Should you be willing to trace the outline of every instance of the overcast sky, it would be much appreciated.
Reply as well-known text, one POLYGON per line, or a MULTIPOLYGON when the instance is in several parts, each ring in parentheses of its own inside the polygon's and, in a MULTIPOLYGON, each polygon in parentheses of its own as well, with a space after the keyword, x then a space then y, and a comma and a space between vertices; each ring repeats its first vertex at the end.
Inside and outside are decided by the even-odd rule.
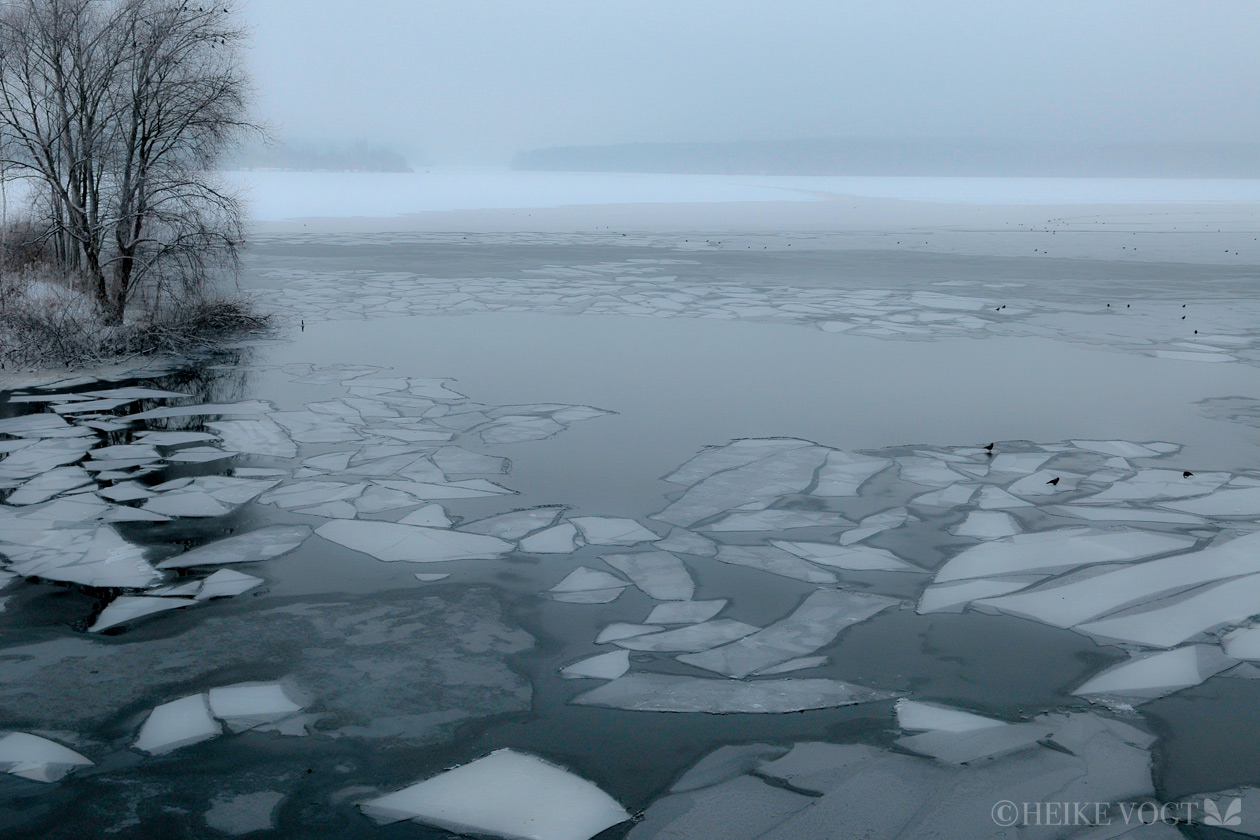
POLYGON ((343 142, 361 137, 439 162, 504 162, 514 151, 556 145, 660 141, 706 141, 855 136, 925 136, 1103 141, 1160 140, 1260 141, 1260 4, 1254 0, 969 2, 792 2, 608 0, 481 2, 474 0, 240 0, 254 37, 251 55, 262 111, 289 140, 343 142))

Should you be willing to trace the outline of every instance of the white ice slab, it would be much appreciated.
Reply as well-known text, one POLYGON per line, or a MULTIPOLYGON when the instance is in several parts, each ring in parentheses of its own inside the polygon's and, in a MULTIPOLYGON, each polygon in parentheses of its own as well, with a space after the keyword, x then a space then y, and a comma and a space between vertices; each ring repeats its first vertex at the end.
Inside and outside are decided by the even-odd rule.
POLYGON ((141 728, 134 747, 150 754, 163 754, 179 748, 216 737, 222 733, 222 726, 211 714, 206 695, 202 693, 189 696, 157 706, 150 714, 141 728))
POLYGON ((384 561, 433 562, 468 559, 494 559, 512 550, 513 544, 494 537, 448 530, 383 522, 336 520, 323 525, 314 532, 321 537, 384 561))
POLYGON ((921 614, 940 612, 960 612, 970 603, 976 600, 1000 596, 1023 589, 1044 578, 1043 574, 1034 576, 1023 576, 1018 579, 975 579, 929 586, 923 593, 916 611, 921 614))
POLYGON ((719 561, 734 565, 744 566, 773 574, 817 584, 835 583, 837 579, 833 573, 826 571, 783 550, 772 546, 720 546, 716 557, 719 561))
POLYGON ((1149 469, 1140 471, 1130 478, 1113 484, 1100 493, 1078 500, 1077 504, 1107 504, 1130 501, 1144 501, 1160 499, 1178 499, 1204 495, 1210 493, 1229 481, 1232 477, 1230 473, 1220 472, 1196 472, 1187 478, 1181 470, 1149 469))
POLYGON ((892 462, 887 459, 834 450, 827 455, 826 460, 818 472, 817 486, 811 491, 811 495, 829 498, 837 497, 856 496, 861 485, 868 479, 890 466, 892 462))
POLYGON ((518 540, 531 533, 553 525, 566 508, 560 506, 543 506, 504 513, 471 522, 461 526, 460 530, 512 540, 518 540))
POLYGON ((577 592, 602 590, 627 586, 628 582, 609 573, 584 567, 578 567, 548 591, 553 592, 577 592))
POLYGON ((831 589, 821 589, 809 595, 791 615, 759 631, 732 643, 701 652, 677 657, 681 662, 739 679, 770 666, 812 653, 833 641, 840 632, 900 603, 897 599, 870 594, 831 589))
POLYGON ((632 545, 642 542, 659 540, 660 536, 632 519, 609 517, 577 517, 569 520, 580 529, 586 542, 592 545, 632 545))
POLYGON ((224 421, 206 423, 207 427, 219 435, 225 448, 244 453, 274 457, 291 458, 296 456, 297 449, 287 432, 272 420, 264 417, 259 419, 224 421))
POLYGON ((1042 470, 1015 481, 1006 488, 1011 493, 1024 498, 1031 498, 1061 494, 1075 489, 1084 476, 1060 470, 1042 470), (1057 479, 1055 484, 1049 483, 1057 479))
POLYGON ((1166 445, 1156 446, 1124 441, 1072 440, 1071 443, 1079 449, 1125 458, 1147 458, 1156 457, 1167 452, 1166 445))
POLYGON ((1082 504, 1068 504, 1043 507, 1046 512, 1093 521, 1148 522, 1183 525, 1201 525, 1206 523, 1205 519, 1191 515, 1144 509, 1130 508, 1115 506, 1098 506, 1082 504))
POLYGON ((333 481, 320 481, 312 480, 285 483, 261 495, 258 500, 260 504, 271 504, 286 509, 294 509, 329 503, 335 501, 345 501, 357 499, 369 485, 360 483, 350 484, 333 481))
POLYGON ((1005 722, 941 705, 904 699, 897 700, 895 707, 898 725, 901 729, 910 731, 925 730, 936 730, 954 732, 972 731, 1007 725, 1005 722))
POLYGON ((271 722, 302 710, 303 706, 294 701, 279 683, 243 683, 211 689, 207 694, 210 712, 234 732, 240 732, 262 724, 271 722))
POLYGON ((1207 631, 1239 623, 1260 612, 1260 573, 1213 584, 1191 592, 1152 602, 1136 610, 1076 625, 1079 631, 1103 639, 1153 647, 1166 648, 1181 644, 1207 631))
POLYGON ((899 457, 896 460, 900 468, 900 475, 903 481, 924 486, 937 487, 945 487, 963 479, 964 475, 951 469, 943 459, 916 455, 899 457))
POLYGON ((646 634, 659 632, 663 629, 659 626, 642 625, 623 623, 613 623, 602 629, 595 639, 595 644, 604 644, 646 634))
POLYGON ((1025 453, 1000 453, 993 457, 989 463, 991 472, 1018 475, 1030 475, 1036 472, 1049 460, 1053 457, 1053 453, 1037 452, 1029 452, 1025 453))
POLYGON ((716 532, 761 531, 774 531, 807 528, 827 528, 834 529, 851 527, 853 523, 837 513, 821 511, 775 509, 754 511, 734 511, 707 526, 708 530, 716 532))
POLYGON ((182 568, 197 566, 257 562, 279 556, 297 548, 313 533, 307 525, 274 525, 213 542, 168 559, 159 564, 159 569, 182 568))
POLYGON ((574 698, 572 703, 640 711, 726 714, 737 713, 787 713, 813 709, 829 708, 888 699, 894 694, 828 679, 791 679, 743 681, 645 673, 630 673, 574 698))
POLYGON ((682 528, 674 527, 665 539, 656 541, 654 545, 658 549, 672 553, 711 557, 717 553, 717 544, 704 537, 682 528))
POLYGON ((81 767, 92 766, 93 762, 75 751, 48 739, 25 732, 12 732, 0 738, 0 769, 7 773, 38 782, 54 782, 81 767))
POLYGON ((981 488, 977 503, 978 507, 982 510, 1002 510, 1014 508, 1031 507, 1031 503, 1024 501, 1000 488, 990 485, 981 488))
POLYGON ((898 558, 887 550, 862 546, 851 547, 821 543, 771 541, 771 545, 814 563, 829 567, 853 571, 881 571, 922 573, 922 569, 898 558))
POLYGON ((1202 497, 1184 501, 1159 503, 1159 507, 1191 514, 1212 517, 1251 517, 1260 516, 1260 487, 1221 490, 1202 497))
POLYGON ((899 738, 895 743, 901 748, 923 755, 927 755, 949 764, 963 764, 1028 748, 1038 748, 1036 743, 1049 737, 1054 729, 1048 725, 1036 723, 1023 724, 1011 724, 959 732, 943 730, 933 730, 921 734, 899 738))
POLYGON ((936 583, 964 579, 1035 572, 1045 572, 1101 563, 1130 562, 1154 555, 1184 550, 1194 545, 1195 540, 1189 537, 1130 530, 1105 531, 1089 528, 1072 528, 1017 535, 980 544, 964 551, 945 564, 937 573, 936 583))
POLYGON ((566 679, 591 678, 610 680, 620 677, 629 670, 629 650, 618 650, 612 652, 596 655, 571 664, 561 669, 559 674, 566 679))
POLYGON ((1236 664, 1236 660, 1229 658, 1216 646, 1194 645, 1148 655, 1139 656, 1106 670, 1092 678, 1072 692, 1079 696, 1107 696, 1125 698, 1153 699, 1199 684, 1215 674, 1236 664))
POLYGON ((925 493, 910 499, 909 503, 918 506, 949 508, 964 505, 970 502, 977 489, 976 484, 953 484, 938 490, 925 493))
POLYGON ((227 404, 219 403, 183 406, 167 406, 129 415, 125 419, 131 421, 150 419, 163 419, 167 418, 216 415, 221 416, 244 416, 268 414, 274 412, 274 406, 264 401, 243 401, 243 402, 227 404))
POLYGON ((578 547, 577 538, 577 528, 569 522, 564 522, 533 534, 520 540, 519 545, 519 550, 525 553, 536 554, 565 554, 573 552, 578 547))
POLYGON ((514 494, 514 491, 497 484, 480 479, 469 480, 438 484, 426 482, 381 480, 378 484, 408 493, 420 500, 440 500, 470 498, 509 494, 514 494))
POLYGON ((5 499, 5 504, 19 506, 39 504, 61 494, 92 484, 94 480, 86 471, 76 466, 63 466, 34 477, 27 481, 5 499))
POLYGON ((1249 627, 1234 630, 1224 636, 1222 640, 1222 644, 1225 654, 1233 658, 1249 660, 1260 660, 1260 627, 1249 627))
POLYGON ((660 652, 698 652, 729 643, 758 631, 758 627, 729 619, 716 619, 684 626, 676 629, 617 640, 613 643, 628 650, 660 652))
POLYGON ((197 601, 192 599, 180 598, 135 596, 120 596, 110 603, 98 616, 95 622, 88 628, 88 632, 99 632, 159 612, 195 605, 197 601))
POLYGON ((694 582, 682 561, 668 552, 660 551, 649 551, 636 554, 622 554, 602 556, 603 560, 626 576, 649 597, 659 600, 689 600, 694 593, 694 582))
POLYGON ((415 510, 398 520, 400 524, 439 528, 449 528, 453 523, 439 503, 431 503, 415 510))
POLYGON ((213 573, 203 581, 195 599, 201 601, 223 597, 232 597, 244 593, 265 583, 264 579, 244 574, 228 569, 222 569, 213 573))
POLYGON ((796 448, 785 448, 775 454, 742 466, 715 473, 694 485, 683 496, 652 517, 683 528, 725 512, 752 504, 768 504, 786 495, 805 492, 814 481, 815 474, 829 451, 816 445, 796 448))
POLYGON ((363 803, 360 807, 367 816, 381 824, 409 819, 463 834, 488 835, 513 839, 536 838, 548 840, 586 840, 631 817, 618 803, 594 785, 538 758, 509 750, 502 750, 389 795, 363 803))
POLYGON ((829 657, 825 655, 815 655, 795 658, 779 664, 760 669, 755 673, 759 676, 765 676, 782 674, 819 667, 828 661, 829 657))

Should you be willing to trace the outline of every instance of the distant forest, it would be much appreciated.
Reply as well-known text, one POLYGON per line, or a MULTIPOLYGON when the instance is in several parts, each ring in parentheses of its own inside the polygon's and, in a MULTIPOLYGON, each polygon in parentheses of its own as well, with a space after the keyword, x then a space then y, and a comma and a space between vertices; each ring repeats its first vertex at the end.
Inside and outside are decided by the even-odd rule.
POLYGON ((809 140, 725 143, 643 143, 597 146, 572 146, 541 149, 518 153, 511 166, 518 170, 777 175, 982 176, 1035 177, 1163 177, 1260 178, 1260 146, 1245 144, 1117 144, 1113 145, 987 142, 947 139, 819 139, 809 140))
POLYGON ((328 147, 321 149, 294 147, 281 143, 267 146, 257 145, 242 150, 225 163, 225 168, 246 170, 255 169, 302 171, 385 172, 408 173, 413 171, 401 154, 387 148, 373 146, 363 141, 356 141, 348 146, 337 148, 328 147))

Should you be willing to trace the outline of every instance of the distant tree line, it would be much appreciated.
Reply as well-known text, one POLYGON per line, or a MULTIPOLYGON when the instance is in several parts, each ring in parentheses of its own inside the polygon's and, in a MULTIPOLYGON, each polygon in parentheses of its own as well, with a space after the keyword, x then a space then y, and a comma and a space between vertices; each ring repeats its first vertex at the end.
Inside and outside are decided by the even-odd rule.
POLYGON ((1041 141, 989 141, 943 138, 838 138, 751 142, 643 143, 545 148, 519 153, 512 164, 518 170, 780 175, 1086 177, 1171 177, 1260 178, 1260 146, 1253 144, 1199 143, 1056 143, 1041 141))
POLYGON ((405 173, 413 171, 401 154, 389 149, 370 145, 364 141, 357 141, 347 147, 318 149, 298 148, 282 144, 266 146, 260 145, 242 150, 223 164, 228 167, 244 169, 272 169, 294 171, 384 172, 405 173))

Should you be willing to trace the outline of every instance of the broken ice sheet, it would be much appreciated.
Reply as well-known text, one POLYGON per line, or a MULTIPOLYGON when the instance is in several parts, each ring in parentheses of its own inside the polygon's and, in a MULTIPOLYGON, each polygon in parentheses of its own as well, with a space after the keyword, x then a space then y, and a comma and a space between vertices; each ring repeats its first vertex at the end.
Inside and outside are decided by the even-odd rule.
POLYGON ((1136 657, 1097 674, 1072 692, 1077 696, 1149 700, 1200 684, 1212 676, 1236 664, 1237 660, 1228 657, 1217 646, 1194 645, 1136 657))
POLYGON ((194 596, 196 600, 202 601, 222 597, 232 597, 244 593, 265 583, 264 579, 226 569, 221 569, 212 574, 201 583, 198 593, 194 596))
POLYGON ((52 469, 27 481, 5 499, 5 504, 19 506, 37 504, 48 500, 58 495, 93 483, 93 479, 82 468, 75 466, 65 466, 52 469))
POLYGON ((650 551, 636 554, 605 555, 601 558, 609 565, 626 575, 641 590, 652 599, 667 601, 687 601, 694 595, 694 582, 682 561, 667 552, 661 551, 650 551))
POLYGON ((961 536, 988 540, 1001 538, 1021 533, 1023 529, 1019 525, 1008 513, 997 511, 972 511, 963 522, 951 529, 952 533, 961 536))
POLYGON ((974 495, 977 489, 976 485, 956 483, 938 490, 925 493, 910 499, 909 504, 919 506, 950 508, 967 504, 974 495))
POLYGON ((1248 627, 1234 630, 1225 635, 1222 640, 1222 644, 1225 654, 1236 659, 1260 660, 1260 627, 1248 627))
POLYGON ((829 453, 818 474, 817 484, 810 495, 829 498, 837 497, 856 496, 859 488, 866 480, 889 466, 892 462, 887 459, 834 450, 829 453))
POLYGON ((667 552, 712 557, 717 553, 717 544, 704 537, 682 528, 674 527, 665 539, 657 540, 654 544, 656 548, 667 552))
POLYGON ((561 676, 566 679, 592 678, 609 680, 618 678, 627 672, 629 668, 629 650, 619 650, 586 658, 564 667, 560 670, 561 676))
POLYGON ((533 532, 551 526, 566 509, 562 506, 543 506, 528 509, 511 511, 471 522, 460 526, 459 530, 512 540, 517 540, 533 532))
POLYGON ((763 669, 813 652, 833 641, 840 632, 886 609, 901 604, 898 600, 883 596, 832 589, 821 589, 809 595, 791 615, 767 627, 730 644, 701 652, 677 657, 680 662, 739 679, 763 669))
POLYGON ((487 835, 506 838, 545 838, 549 840, 586 840, 631 817, 614 799, 591 783, 534 756, 505 749, 396 792, 361 804, 363 813, 381 825, 408 819, 463 834, 487 835))
POLYGON ((814 563, 834 568, 856 571, 924 572, 921 568, 900 559, 887 550, 862 546, 854 547, 832 545, 823 543, 771 541, 771 545, 814 563))
POLYGON ((110 603, 98 616, 95 622, 88 628, 88 632, 99 632, 159 612, 195 605, 197 600, 182 598, 138 596, 120 596, 110 603))
POLYGON ((634 520, 625 518, 587 516, 574 518, 569 520, 580 529, 586 542, 591 545, 632 545, 646 541, 656 541, 660 539, 659 535, 647 529, 634 520))
POLYGON ((595 644, 604 644, 650 633, 660 632, 663 628, 658 626, 640 625, 624 623, 613 623, 602 629, 595 639, 595 644))
POLYGON ((472 452, 456 445, 439 448, 432 456, 434 462, 439 469, 448 474, 501 474, 507 472, 510 463, 506 458, 490 456, 472 452))
POLYGON ((131 421, 212 415, 221 416, 243 416, 269 414, 274 413, 274 407, 269 403, 255 400, 228 404, 210 404, 163 407, 125 416, 125 420, 131 421))
POLYGON ((299 508, 336 501, 344 501, 357 498, 368 485, 364 484, 349 484, 332 481, 311 481, 287 482, 261 495, 258 500, 260 504, 271 504, 287 509, 299 508))
POLYGON ((963 475, 951 469, 945 461, 935 457, 916 456, 901 456, 895 460, 899 466, 902 480, 914 484, 933 487, 945 487, 963 479, 963 475))
POLYGON ((1209 495, 1183 501, 1158 503, 1159 507, 1196 515, 1214 517, 1252 517, 1260 515, 1260 486, 1250 488, 1220 490, 1209 495))
POLYGON ((1205 525, 1207 521, 1197 516, 1153 510, 1148 510, 1115 506, 1094 506, 1074 503, 1065 505, 1049 506, 1042 508, 1045 512, 1093 521, 1148 522, 1183 525, 1205 525))
POLYGON ((923 592, 916 611, 921 614, 937 612, 960 612, 972 601, 1003 595, 1023 589, 1045 578, 1043 574, 991 579, 983 578, 931 585, 923 592))
POLYGON ((224 448, 250 454, 287 458, 295 457, 297 453, 296 446, 285 431, 275 422, 267 417, 253 420, 241 420, 223 421, 207 423, 207 427, 217 433, 222 441, 224 448))
POLYGON ((400 524, 426 526, 424 527, 448 528, 453 524, 441 504, 431 503, 415 510, 398 520, 400 524))
POLYGON ((923 755, 927 755, 949 764, 962 764, 1034 746, 1052 734, 1054 728, 1040 723, 1010 724, 999 722, 997 726, 963 730, 930 730, 921 734, 902 737, 895 742, 901 748, 923 755))
POLYGON ((1216 583, 1185 593, 1147 603, 1125 612, 1076 625, 1076 630, 1104 640, 1124 642, 1151 647, 1174 647, 1210 630, 1239 623, 1257 613, 1257 605, 1260 601, 1260 573, 1216 583))
POLYGON ((572 702, 576 704, 652 712, 693 712, 717 714, 746 713, 786 713, 814 709, 829 708, 888 699, 896 695, 891 693, 826 679, 797 679, 761 680, 748 682, 725 679, 713 679, 664 674, 630 673, 578 696, 572 702))
POLYGON ((737 640, 757 631, 759 627, 728 619, 716 619, 700 623, 687 625, 676 629, 613 641, 618 646, 630 650, 660 652, 695 652, 702 651, 737 640))
POLYGON ((1192 547, 1196 541, 1191 537, 1152 533, 1133 530, 1103 531, 1090 528, 1070 528, 1017 535, 977 545, 964 551, 947 562, 938 572, 935 581, 942 582, 973 578, 1043 571, 1051 571, 1102 563, 1135 561, 1149 556, 1183 550, 1192 547))
POLYGON ((1076 504, 1107 504, 1118 502, 1164 499, 1177 499, 1205 495, 1215 490, 1230 480, 1232 475, 1224 472, 1204 473, 1194 473, 1188 477, 1182 470, 1148 469, 1140 471, 1130 478, 1115 483, 1101 492, 1078 500, 1076 504))
POLYGON ((817 584, 835 583, 837 579, 833 573, 821 569, 781 549, 771 546, 724 546, 719 547, 716 559, 729 564, 745 566, 778 575, 817 584))
POLYGON ((303 710, 303 706, 290 697, 284 686, 278 683, 241 683, 210 689, 207 696, 211 713, 223 722, 232 732, 240 732, 271 722, 303 710))
POLYGON ((223 476, 200 476, 187 483, 172 482, 152 488, 157 494, 144 502, 143 509, 168 516, 211 517, 223 515, 258 496, 279 483, 279 479, 263 480, 238 478, 223 476))
POLYGON ((586 567, 578 567, 548 591, 557 600, 575 603, 607 603, 615 600, 628 585, 627 581, 605 572, 590 569, 586 567), (572 597, 576 595, 584 595, 589 597, 572 597))
POLYGON ((909 519, 908 511, 902 506, 865 517, 861 521, 858 528, 845 531, 839 536, 840 545, 849 545, 859 542, 884 531, 900 527, 909 519))
POLYGON ((853 523, 836 513, 821 511, 775 509, 755 511, 733 511, 707 526, 708 530, 719 532, 746 531, 773 531, 803 528, 841 528, 850 527, 853 523))
POLYGON ((257 562, 281 555, 296 548, 313 533, 307 525, 275 525, 212 542, 166 560, 158 565, 159 569, 183 568, 206 565, 257 562))
POLYGON ((520 540, 518 547, 521 552, 534 554, 567 554, 577 549, 577 530, 573 524, 566 522, 535 533, 520 540))
POLYGON ((334 520, 323 525, 314 532, 320 537, 385 561, 432 562, 467 559, 495 559, 513 549, 513 544, 494 537, 426 527, 384 522, 349 520, 334 520))
POLYGON ((222 733, 222 726, 211 714, 205 693, 185 697, 159 705, 152 710, 142 726, 135 743, 135 748, 153 755, 160 755, 176 749, 216 737, 222 733))
POLYGON ((644 621, 648 624, 689 624, 707 621, 717 615, 729 602, 725 599, 704 601, 677 601, 656 605, 644 621))
POLYGON ((93 762, 75 751, 48 739, 25 732, 12 732, 0 738, 0 771, 38 782, 55 782, 80 767, 92 766, 93 762))
POLYGON ((923 730, 937 730, 953 732, 971 731, 1007 725, 1005 722, 942 705, 904 699, 897 700, 895 708, 898 725, 901 729, 910 731, 923 730))
POLYGON ((1151 458, 1177 451, 1180 447, 1175 444, 1162 443, 1162 442, 1142 444, 1125 441, 1072 440, 1071 443, 1079 449, 1125 458, 1151 458))

